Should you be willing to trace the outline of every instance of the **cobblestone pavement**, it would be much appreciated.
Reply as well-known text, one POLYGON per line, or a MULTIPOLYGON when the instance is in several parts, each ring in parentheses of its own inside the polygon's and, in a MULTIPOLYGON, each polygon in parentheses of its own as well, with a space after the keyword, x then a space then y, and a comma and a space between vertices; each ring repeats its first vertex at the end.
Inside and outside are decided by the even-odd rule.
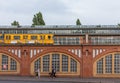
POLYGON ((59 77, 57 78, 43 77, 37 78, 39 77, 27 77, 23 76, 25 77, 21 76, 0 76, 0 81, 5 81, 3 80, 12 81, 34 81, 38 82, 36 81, 43 82, 52 82, 56 83, 58 82, 62 82, 69 83, 67 82, 72 83, 120 83, 120 79, 118 78, 63 78, 59 77))

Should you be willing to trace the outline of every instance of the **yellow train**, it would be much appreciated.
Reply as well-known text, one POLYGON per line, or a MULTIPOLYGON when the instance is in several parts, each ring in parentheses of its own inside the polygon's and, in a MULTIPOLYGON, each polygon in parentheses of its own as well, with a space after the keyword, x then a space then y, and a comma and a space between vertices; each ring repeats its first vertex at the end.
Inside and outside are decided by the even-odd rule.
POLYGON ((0 43, 7 44, 53 44, 54 42, 53 36, 55 35, 51 34, 0 34, 0 43))

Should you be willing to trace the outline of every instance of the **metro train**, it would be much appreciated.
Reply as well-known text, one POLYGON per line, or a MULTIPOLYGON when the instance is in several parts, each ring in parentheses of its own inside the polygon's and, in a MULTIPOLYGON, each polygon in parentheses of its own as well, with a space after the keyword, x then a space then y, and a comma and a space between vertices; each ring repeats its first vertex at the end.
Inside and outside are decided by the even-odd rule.
POLYGON ((0 44, 53 44, 54 42, 53 36, 55 35, 52 34, 0 34, 0 44))

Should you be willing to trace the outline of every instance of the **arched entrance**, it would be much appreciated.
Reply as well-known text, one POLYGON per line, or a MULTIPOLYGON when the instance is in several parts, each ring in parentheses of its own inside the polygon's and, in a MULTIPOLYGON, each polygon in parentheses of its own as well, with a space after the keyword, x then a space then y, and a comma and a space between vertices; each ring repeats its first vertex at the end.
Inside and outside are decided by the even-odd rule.
POLYGON ((112 52, 114 53, 110 53, 103 56, 98 59, 94 62, 93 69, 94 69, 93 72, 94 77, 120 77, 120 52, 112 52))
POLYGON ((55 69, 57 73, 55 74, 58 76, 80 76, 80 64, 76 59, 71 56, 64 53, 54 52, 53 53, 49 53, 41 56, 34 60, 31 64, 31 75, 35 75, 35 71, 37 71, 37 69, 40 69, 40 72, 42 76, 46 76, 50 75, 48 73, 52 71, 52 67, 53 68, 55 69))
POLYGON ((2 53, 0 53, 0 75, 16 75, 20 74, 20 63, 14 58, 6 54, 2 53))

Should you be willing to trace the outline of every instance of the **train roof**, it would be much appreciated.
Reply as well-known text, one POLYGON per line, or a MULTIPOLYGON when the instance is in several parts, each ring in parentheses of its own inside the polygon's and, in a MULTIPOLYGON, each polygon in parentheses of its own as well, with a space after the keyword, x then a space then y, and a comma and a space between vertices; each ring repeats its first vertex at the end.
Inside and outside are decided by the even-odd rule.
POLYGON ((94 35, 120 35, 120 26, 118 25, 47 25, 43 26, 0 26, 0 33, 3 34, 10 34, 8 33, 13 34, 37 34, 35 33, 40 34, 49 34, 49 33, 57 35, 83 35, 87 33, 87 34, 94 35))
POLYGON ((9 28, 14 29, 89 29, 87 28, 92 29, 111 29, 120 28, 120 26, 118 25, 52 25, 38 26, 29 26, 26 25, 22 26, 0 26, 0 29, 11 29, 9 28))

